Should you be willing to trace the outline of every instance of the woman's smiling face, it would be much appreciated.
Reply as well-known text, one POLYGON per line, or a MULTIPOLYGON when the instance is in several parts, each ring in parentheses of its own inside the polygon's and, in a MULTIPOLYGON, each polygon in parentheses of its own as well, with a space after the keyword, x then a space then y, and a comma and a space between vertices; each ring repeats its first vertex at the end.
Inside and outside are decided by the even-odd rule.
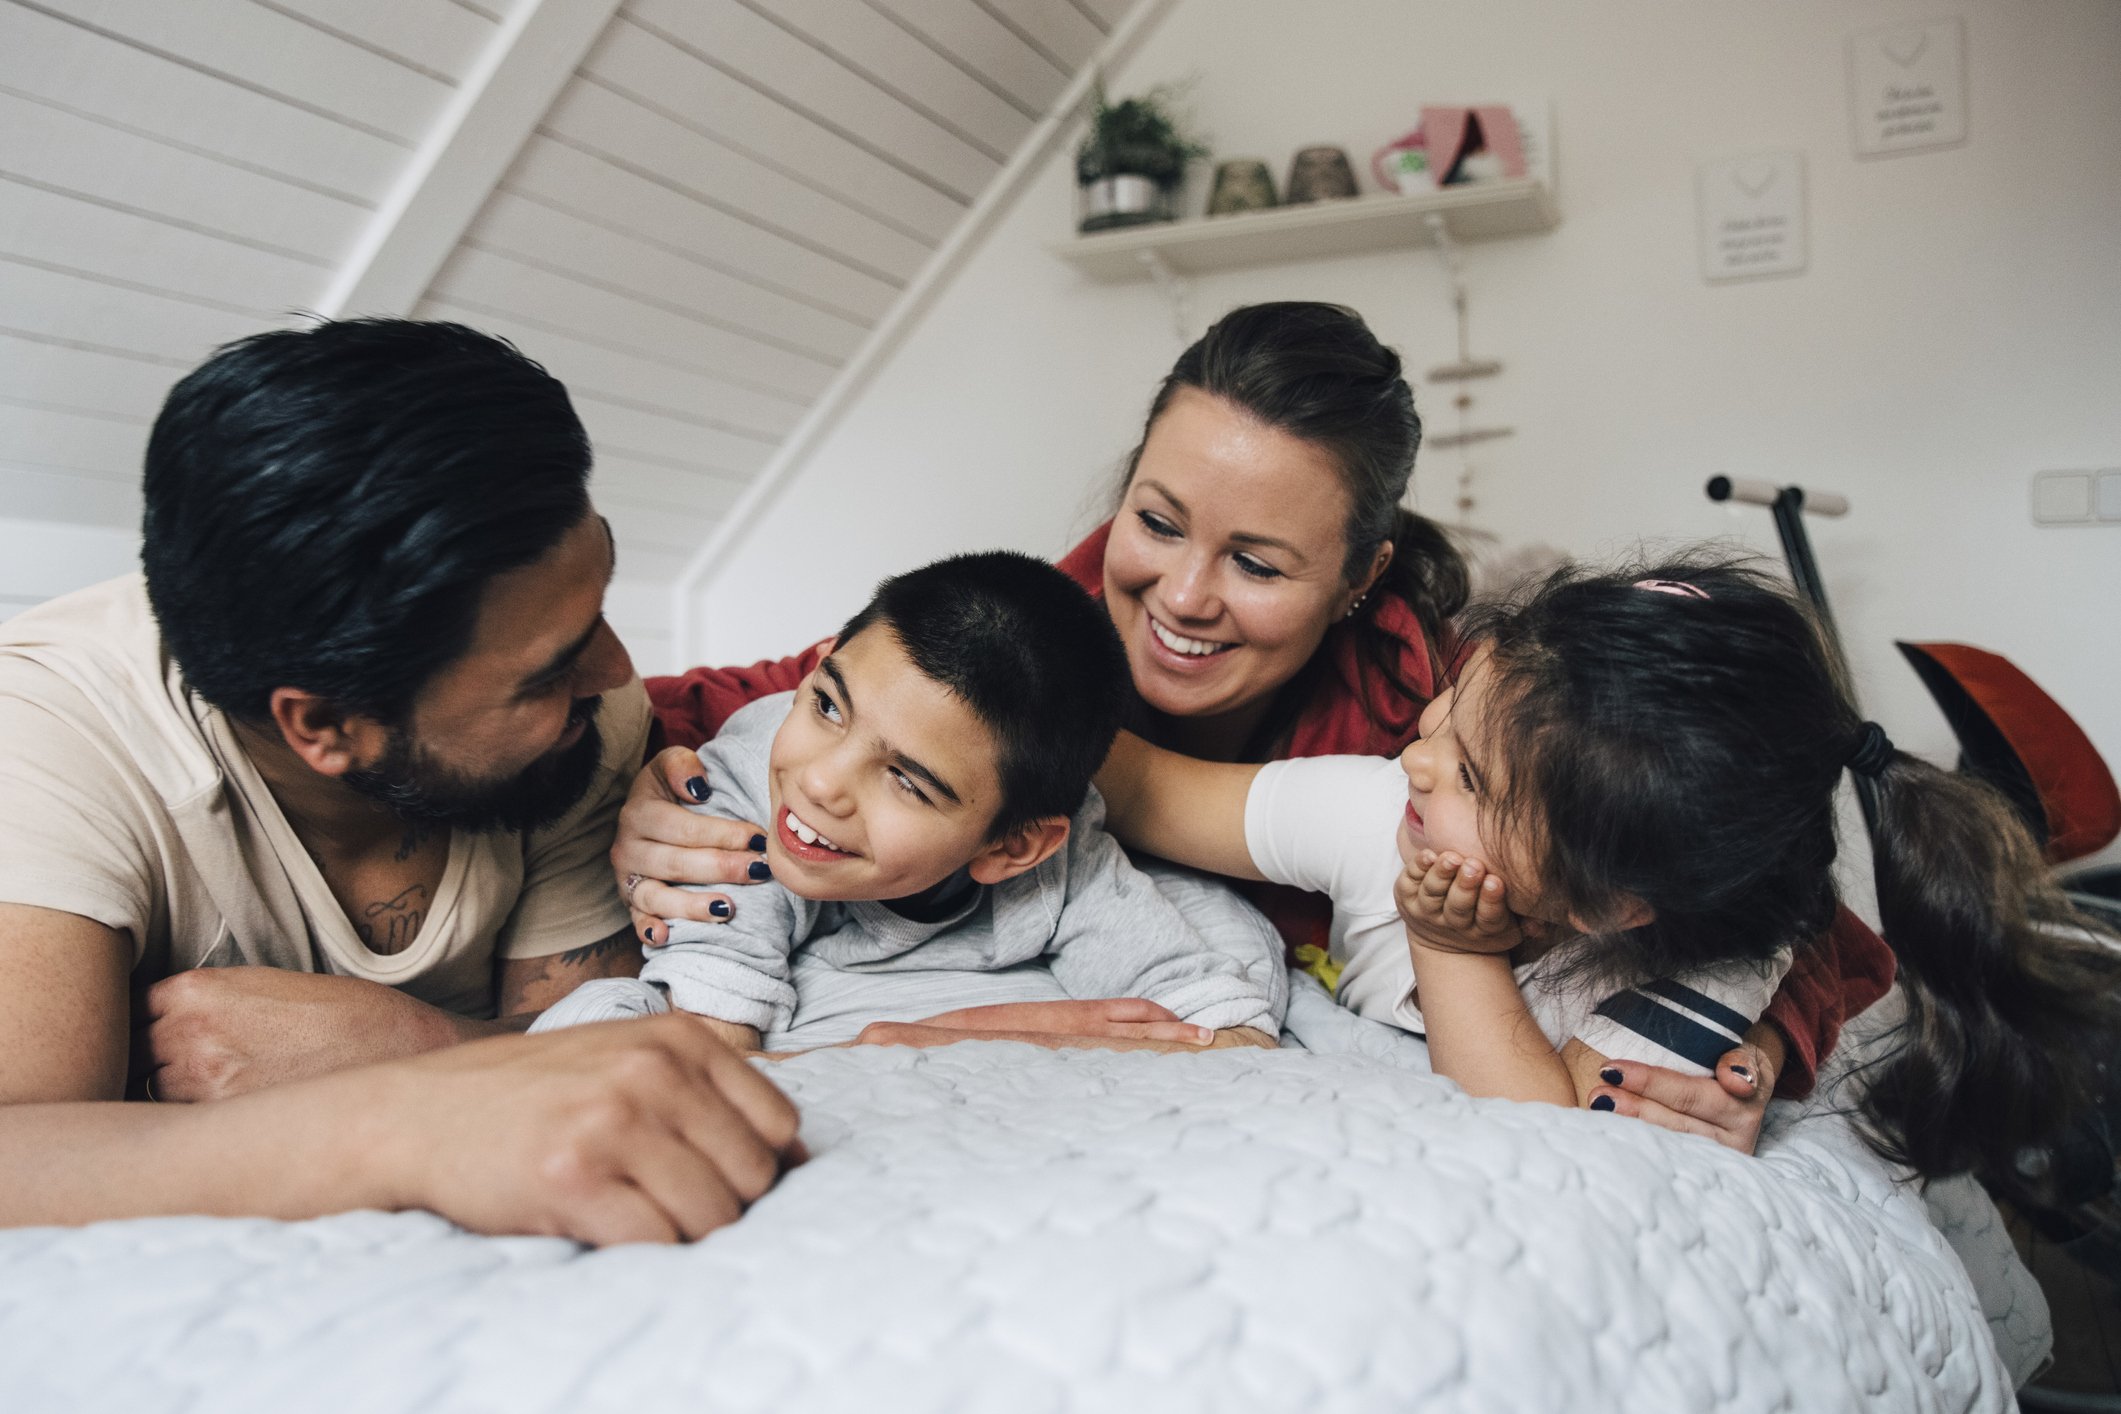
POLYGON ((1356 593, 1343 576, 1351 500, 1330 453, 1260 421, 1225 399, 1191 388, 1179 391, 1150 428, 1112 529, 1104 563, 1105 602, 1125 645, 1135 688, 1151 708, 1177 718, 1212 718, 1260 707, 1312 657, 1330 624, 1345 614, 1356 593))

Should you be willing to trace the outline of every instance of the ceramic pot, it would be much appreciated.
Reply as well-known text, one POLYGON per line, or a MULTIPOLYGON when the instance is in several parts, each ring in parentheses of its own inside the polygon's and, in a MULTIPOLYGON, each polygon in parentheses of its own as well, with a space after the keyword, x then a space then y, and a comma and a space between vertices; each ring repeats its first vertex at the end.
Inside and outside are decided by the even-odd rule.
POLYGON ((1300 150, 1295 156, 1287 185, 1286 203, 1291 205, 1325 199, 1351 198, 1359 194, 1348 155, 1340 147, 1316 146, 1300 150))
POLYGON ((1101 230, 1173 219, 1169 197, 1152 179, 1140 175, 1124 174, 1079 184, 1079 230, 1086 233, 1101 230))
POLYGON ((1265 163, 1257 159, 1234 159, 1221 163, 1217 168, 1206 211, 1206 215, 1213 216, 1270 208, 1278 204, 1271 175, 1265 163))

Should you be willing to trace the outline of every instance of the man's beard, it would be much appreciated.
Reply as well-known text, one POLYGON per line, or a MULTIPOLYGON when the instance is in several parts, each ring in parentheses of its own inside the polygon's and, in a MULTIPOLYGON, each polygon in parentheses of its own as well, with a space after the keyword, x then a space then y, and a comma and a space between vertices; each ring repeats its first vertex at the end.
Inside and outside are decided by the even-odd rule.
POLYGON ((383 757, 371 768, 347 772, 341 779, 356 791, 384 805, 409 825, 455 829, 471 833, 532 831, 556 822, 583 798, 595 776, 603 748, 595 720, 600 698, 576 700, 568 718, 568 729, 583 722, 583 736, 569 748, 543 755, 512 777, 493 782, 468 778, 441 763, 403 728, 393 728, 383 757))

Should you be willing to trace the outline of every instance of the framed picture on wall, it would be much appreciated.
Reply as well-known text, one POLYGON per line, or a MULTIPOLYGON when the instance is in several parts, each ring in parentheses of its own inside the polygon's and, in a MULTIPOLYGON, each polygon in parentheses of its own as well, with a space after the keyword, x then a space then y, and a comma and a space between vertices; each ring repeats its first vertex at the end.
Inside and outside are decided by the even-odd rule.
POLYGON ((1967 134, 1967 102, 1965 26, 1963 18, 1955 17, 1923 23, 1897 25, 1860 32, 1848 40, 1851 112, 1855 150, 1859 156, 1883 156, 1962 144, 1967 134))

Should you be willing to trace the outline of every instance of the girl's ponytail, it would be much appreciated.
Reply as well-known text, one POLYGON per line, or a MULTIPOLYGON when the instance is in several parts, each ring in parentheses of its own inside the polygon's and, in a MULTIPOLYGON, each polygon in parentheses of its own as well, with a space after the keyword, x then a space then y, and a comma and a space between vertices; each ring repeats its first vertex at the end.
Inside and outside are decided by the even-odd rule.
POLYGON ((1888 748, 1875 776, 1874 863, 1883 933, 1898 957, 1907 1014, 1894 1048, 1866 1070, 1862 1111, 1873 1142, 1887 1158, 1931 1176, 1971 1170, 1994 1186, 2021 1187, 2016 1160, 2023 1149, 2053 1140, 2092 1099, 2096 1070, 2121 1033, 2121 953, 2054 888, 2039 847, 2003 797, 1991 787, 1888 748))

